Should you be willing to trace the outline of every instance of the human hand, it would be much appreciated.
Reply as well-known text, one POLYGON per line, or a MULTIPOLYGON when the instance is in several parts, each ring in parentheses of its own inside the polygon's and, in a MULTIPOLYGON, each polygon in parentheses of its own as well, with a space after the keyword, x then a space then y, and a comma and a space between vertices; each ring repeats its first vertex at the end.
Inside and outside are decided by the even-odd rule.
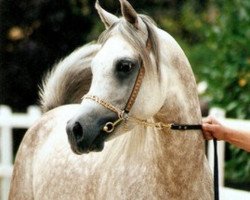
POLYGON ((213 117, 210 116, 204 119, 203 119, 202 123, 202 127, 204 138, 208 140, 214 139, 221 140, 225 140, 227 133, 227 128, 225 127, 220 123, 213 117))

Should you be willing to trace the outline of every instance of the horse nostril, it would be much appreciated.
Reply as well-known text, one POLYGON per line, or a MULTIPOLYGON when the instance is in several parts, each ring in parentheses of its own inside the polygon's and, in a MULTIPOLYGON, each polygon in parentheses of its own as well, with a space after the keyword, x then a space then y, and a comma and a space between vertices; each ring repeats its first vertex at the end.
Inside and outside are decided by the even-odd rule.
POLYGON ((81 142, 83 139, 84 138, 83 131, 82 127, 79 122, 75 122, 75 125, 74 123, 72 131, 74 136, 76 140, 76 142, 81 142))

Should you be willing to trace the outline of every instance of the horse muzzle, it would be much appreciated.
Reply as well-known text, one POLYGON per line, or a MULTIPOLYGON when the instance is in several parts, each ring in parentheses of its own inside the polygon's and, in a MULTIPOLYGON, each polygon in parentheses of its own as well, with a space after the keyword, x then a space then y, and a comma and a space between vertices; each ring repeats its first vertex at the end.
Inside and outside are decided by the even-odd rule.
POLYGON ((109 134, 103 130, 103 127, 109 122, 115 121, 117 117, 114 113, 108 111, 108 112, 109 113, 102 117, 94 112, 87 113, 85 114, 81 114, 72 119, 68 121, 66 128, 66 130, 71 148, 73 152, 80 155, 85 153, 94 152, 98 152, 103 150, 105 141, 109 136, 109 134))

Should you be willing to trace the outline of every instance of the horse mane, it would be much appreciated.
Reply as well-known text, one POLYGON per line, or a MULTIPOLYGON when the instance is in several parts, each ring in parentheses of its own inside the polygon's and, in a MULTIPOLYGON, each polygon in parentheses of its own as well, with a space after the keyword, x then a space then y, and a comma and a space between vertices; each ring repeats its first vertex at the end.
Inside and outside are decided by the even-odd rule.
POLYGON ((92 77, 92 73, 90 69, 91 62, 98 50, 100 45, 96 44, 88 44, 76 50, 68 56, 53 67, 51 71, 47 73, 39 89, 40 102, 43 112, 46 112, 52 109, 61 105, 73 103, 81 103, 81 98, 89 89, 91 82, 92 77))

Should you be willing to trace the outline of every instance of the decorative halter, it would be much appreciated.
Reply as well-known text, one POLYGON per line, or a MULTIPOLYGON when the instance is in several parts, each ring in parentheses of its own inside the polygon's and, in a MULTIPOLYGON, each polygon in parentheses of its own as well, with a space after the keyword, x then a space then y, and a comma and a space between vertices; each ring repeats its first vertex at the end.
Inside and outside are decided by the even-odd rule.
POLYGON ((174 124, 167 124, 160 122, 154 123, 156 122, 149 122, 146 120, 141 119, 131 116, 128 115, 134 103, 139 92, 140 87, 145 73, 145 69, 142 65, 138 73, 133 89, 124 109, 122 110, 116 107, 110 103, 94 95, 85 95, 81 98, 84 99, 89 99, 94 101, 98 103, 104 107, 116 113, 117 113, 118 118, 116 121, 112 122, 107 122, 104 126, 102 130, 107 133, 112 133, 117 125, 121 123, 123 121, 131 121, 142 125, 156 128, 161 130, 164 128, 169 128, 173 130, 188 130, 201 129, 201 125, 174 124))
MULTIPOLYGON (((145 121, 147 120, 142 120, 128 115, 135 101, 142 83, 142 80, 144 76, 145 72, 145 68, 142 66, 141 66, 137 75, 133 89, 129 98, 124 109, 122 110, 114 106, 110 103, 96 96, 92 95, 86 95, 81 99, 89 99, 94 101, 98 103, 104 107, 118 114, 118 119, 114 122, 107 122, 103 128, 103 131, 107 132, 105 133, 110 133, 114 131, 115 128, 120 122, 129 120, 133 119, 133 121, 135 121, 139 123, 143 123, 144 125, 148 124, 146 125, 152 124, 145 121)), ((154 124, 158 126, 160 125, 158 124, 154 124)))
MULTIPOLYGON (((164 128, 169 128, 173 130, 192 130, 196 129, 197 130, 202 128, 203 127, 199 124, 192 125, 184 124, 167 124, 160 122, 154 123, 156 122, 148 122, 147 120, 141 119, 131 116, 128 115, 131 109, 134 104, 140 89, 145 72, 145 69, 143 65, 141 65, 132 90, 124 109, 122 110, 116 107, 110 103, 94 95, 85 95, 81 98, 84 99, 89 99, 94 101, 98 103, 104 107, 116 113, 117 113, 118 118, 116 121, 112 122, 107 122, 104 126, 102 130, 107 133, 112 133, 117 125, 121 123, 123 121, 131 121, 145 126, 154 127, 161 130, 164 128)), ((146 49, 149 51, 151 48, 151 43, 148 39, 146 43, 146 49)))

